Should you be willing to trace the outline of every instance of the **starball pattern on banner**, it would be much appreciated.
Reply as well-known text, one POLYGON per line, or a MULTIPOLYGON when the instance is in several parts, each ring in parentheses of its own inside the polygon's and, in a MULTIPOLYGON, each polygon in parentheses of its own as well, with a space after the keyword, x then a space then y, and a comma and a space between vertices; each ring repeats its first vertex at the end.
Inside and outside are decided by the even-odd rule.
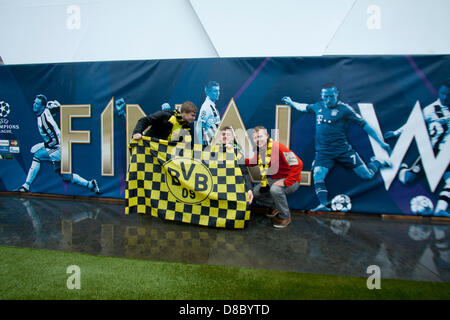
POLYGON ((219 228, 241 229, 245 228, 250 218, 250 211, 247 206, 243 175, 237 164, 238 159, 231 148, 223 150, 221 146, 215 145, 203 150, 201 145, 194 144, 192 149, 188 139, 184 142, 170 142, 144 136, 141 140, 132 140, 129 146, 131 153, 130 165, 127 175, 127 184, 125 193, 126 203, 125 214, 145 214, 162 219, 219 228))

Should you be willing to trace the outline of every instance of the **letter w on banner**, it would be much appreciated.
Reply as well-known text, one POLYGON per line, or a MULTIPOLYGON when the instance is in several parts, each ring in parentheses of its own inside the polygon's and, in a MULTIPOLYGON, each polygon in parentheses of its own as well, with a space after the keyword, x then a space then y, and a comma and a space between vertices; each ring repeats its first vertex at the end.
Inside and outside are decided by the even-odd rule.
POLYGON ((127 179, 127 186, 125 194, 126 202, 125 214, 146 214, 163 219, 213 227, 241 229, 245 228, 250 218, 250 211, 247 207, 244 179, 233 150, 228 149, 224 151, 221 146, 213 145, 210 149, 202 150, 202 145, 195 145, 192 150, 190 142, 170 142, 154 138, 144 137, 139 140, 132 140, 129 147, 131 151, 131 159, 127 179))

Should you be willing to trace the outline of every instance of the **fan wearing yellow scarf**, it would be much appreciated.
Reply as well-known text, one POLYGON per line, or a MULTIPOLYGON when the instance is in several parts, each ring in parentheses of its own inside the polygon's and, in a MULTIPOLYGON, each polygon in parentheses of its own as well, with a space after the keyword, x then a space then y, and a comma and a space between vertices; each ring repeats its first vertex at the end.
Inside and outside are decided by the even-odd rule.
POLYGON ((170 141, 180 141, 185 132, 182 131, 186 130, 192 134, 191 126, 190 125, 195 119, 197 112, 197 107, 191 101, 187 101, 182 104, 180 111, 182 112, 174 111, 162 110, 142 118, 138 121, 133 132, 133 139, 138 140, 142 138, 142 135, 170 141))
POLYGON ((300 176, 303 165, 301 159, 285 146, 281 143, 271 139, 265 127, 259 126, 253 129, 252 137, 257 147, 257 151, 255 155, 252 159, 245 159, 246 166, 258 166, 260 170, 261 178, 260 184, 256 185, 253 190, 254 198, 265 206, 271 208, 271 213, 265 215, 272 218, 273 227, 277 228, 284 228, 291 223, 291 215, 286 196, 296 191, 299 187, 301 178, 300 176))

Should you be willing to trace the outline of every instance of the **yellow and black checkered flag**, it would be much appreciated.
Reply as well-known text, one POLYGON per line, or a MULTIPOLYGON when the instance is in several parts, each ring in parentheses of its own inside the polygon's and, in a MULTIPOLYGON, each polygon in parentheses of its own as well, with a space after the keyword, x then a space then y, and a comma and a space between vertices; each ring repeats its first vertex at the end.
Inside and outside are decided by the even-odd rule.
POLYGON ((125 214, 139 213, 159 217, 163 219, 213 227, 241 229, 246 226, 251 214, 247 206, 243 174, 237 164, 236 156, 231 148, 223 150, 222 146, 214 145, 203 151, 201 145, 194 145, 192 150, 190 141, 182 142, 170 142, 154 138, 144 137, 139 140, 132 140, 130 144, 131 154, 131 159, 127 177, 127 185, 125 196, 127 204, 125 214))

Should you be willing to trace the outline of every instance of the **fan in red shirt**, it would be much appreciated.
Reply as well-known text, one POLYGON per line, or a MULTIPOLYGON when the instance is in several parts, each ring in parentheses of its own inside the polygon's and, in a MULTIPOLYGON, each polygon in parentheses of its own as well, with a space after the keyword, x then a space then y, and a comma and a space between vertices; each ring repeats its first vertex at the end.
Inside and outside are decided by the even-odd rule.
POLYGON ((301 178, 300 174, 303 167, 303 163, 297 155, 282 144, 271 139, 265 127, 259 125, 253 129, 252 136, 258 150, 252 159, 245 159, 246 166, 259 166, 261 174, 261 183, 254 187, 253 193, 255 198, 265 206, 273 209, 271 214, 266 215, 272 219, 273 226, 277 228, 285 228, 291 221, 291 215, 286 196, 296 191, 299 187, 301 178))

